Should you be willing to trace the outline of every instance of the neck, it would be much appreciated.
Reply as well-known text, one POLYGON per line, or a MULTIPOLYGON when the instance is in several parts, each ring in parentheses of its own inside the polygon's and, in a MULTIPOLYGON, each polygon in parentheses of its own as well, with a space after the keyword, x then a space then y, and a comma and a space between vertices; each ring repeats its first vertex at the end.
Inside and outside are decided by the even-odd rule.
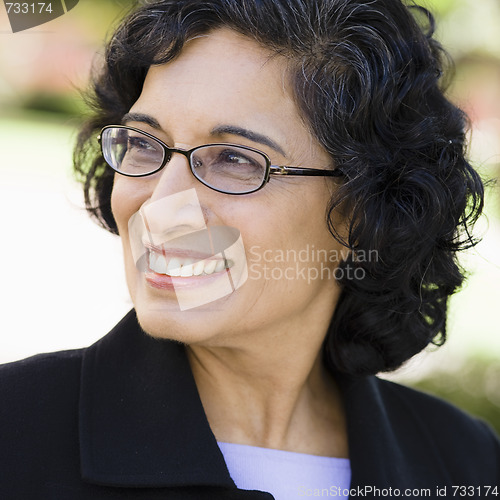
POLYGON ((315 335, 302 331, 293 333, 287 330, 286 335, 256 335, 246 347, 212 347, 191 345, 188 349, 188 356, 207 417, 217 440, 326 456, 347 456, 347 447, 344 417, 340 395, 334 380, 321 361, 321 347, 324 333, 315 335))

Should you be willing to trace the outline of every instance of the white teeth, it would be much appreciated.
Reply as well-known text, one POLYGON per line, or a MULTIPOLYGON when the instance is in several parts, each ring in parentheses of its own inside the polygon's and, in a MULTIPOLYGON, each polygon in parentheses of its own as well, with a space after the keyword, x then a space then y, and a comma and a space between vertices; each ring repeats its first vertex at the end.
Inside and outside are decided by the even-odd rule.
POLYGON ((156 272, 157 272, 156 270, 157 254, 153 252, 150 252, 149 255, 149 265, 150 269, 156 272))
POLYGON ((211 259, 196 261, 187 257, 186 259, 174 257, 169 260, 166 256, 150 250, 149 257, 149 268, 153 271, 159 274, 169 275, 173 277, 188 277, 204 275, 209 275, 223 271, 226 267, 231 268, 234 264, 231 260, 227 261, 223 259, 211 259))
POLYGON ((205 261, 201 260, 203 261, 199 261, 194 264, 193 269, 193 275, 198 276, 202 274, 204 270, 205 265, 205 261))
POLYGON ((217 261, 215 260, 209 260, 205 262, 204 273, 208 275, 213 273, 216 267, 217 263, 217 261))
POLYGON ((181 264, 180 260, 174 257, 170 261, 167 268, 166 273, 172 276, 176 277, 181 275, 181 264))
POLYGON ((183 277, 188 277, 193 276, 193 262, 190 258, 183 263, 180 276, 183 277))
POLYGON ((216 264, 215 271, 215 272, 219 272, 225 269, 225 264, 224 260, 218 260, 216 264))
POLYGON ((166 261, 165 257, 162 255, 151 253, 150 252, 149 259, 149 266, 153 271, 157 273, 163 274, 165 273, 167 268, 166 261))
POLYGON ((165 274, 167 271, 167 263, 166 259, 164 255, 158 255, 156 263, 155 272, 162 274, 165 274))

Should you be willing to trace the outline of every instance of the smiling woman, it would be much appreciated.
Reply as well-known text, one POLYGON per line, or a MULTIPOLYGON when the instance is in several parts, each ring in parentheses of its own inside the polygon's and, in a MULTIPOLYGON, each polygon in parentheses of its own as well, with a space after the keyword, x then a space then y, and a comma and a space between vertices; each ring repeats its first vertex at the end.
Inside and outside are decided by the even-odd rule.
MULTIPOLYGON (((331 164, 331 160, 307 132, 292 98, 282 88, 283 61, 279 58, 269 59, 270 53, 251 40, 228 29, 220 29, 208 35, 188 42, 180 56, 170 63, 153 67, 148 72, 139 98, 130 109, 133 118, 149 117, 146 121, 129 121, 125 123, 156 134, 164 143, 176 148, 239 141, 240 147, 260 148, 275 165, 291 164, 311 168, 331 164), (199 74, 204 75, 201 88, 199 74)), ((257 158, 258 152, 242 149, 235 159, 233 148, 233 157, 215 163, 200 152, 189 154, 189 162, 181 155, 172 154, 164 169, 140 180, 119 176, 115 178, 111 200, 113 215, 123 242, 125 255, 129 256, 128 220, 148 200, 153 202, 195 188, 207 227, 222 226, 239 228, 245 245, 258 245, 262 248, 302 248, 311 240, 324 248, 337 248, 341 246, 328 232, 324 218, 311 219, 310 213, 323 213, 335 184, 320 177, 303 180, 297 177, 281 176, 275 178, 256 196, 223 196, 201 185, 196 179, 232 194, 250 192, 262 187, 266 176, 266 162, 257 158), (301 210, 308 206, 313 212, 301 210)), ((141 326, 153 335, 187 342, 202 341, 226 347, 245 348, 249 337, 259 350, 271 336, 296 337, 298 341, 316 344, 317 349, 311 351, 316 357, 330 319, 331 304, 335 302, 339 288, 326 281, 319 280, 310 286, 293 286, 285 281, 250 280, 237 293, 228 295, 223 303, 176 314, 177 300, 175 293, 169 297, 152 290, 132 259, 126 257, 127 279, 141 326), (238 329, 228 338, 228 325, 237 325, 238 329), (302 333, 308 324, 311 332, 307 338, 302 333), (318 328, 310 328, 318 321, 318 328)), ((191 232, 192 223, 185 218, 186 232, 191 232)), ((177 278, 177 286, 183 286, 186 279, 177 278)), ((122 162, 132 153, 129 146, 122 162)), ((227 152, 231 144, 225 144, 223 151, 227 152)))
MULTIPOLYGON (((35 478, 39 498, 86 498, 293 499, 310 490, 378 498, 382 491, 495 486, 500 480, 500 444, 489 428, 445 403, 375 377, 376 372, 394 369, 432 342, 444 342, 447 299, 464 279, 455 257, 459 249, 475 244, 469 230, 481 212, 483 189, 479 177, 464 157, 465 116, 442 95, 442 50, 399 0, 242 0, 158 0, 137 8, 122 24, 108 45, 104 67, 94 80, 94 114, 81 131, 75 155, 76 170, 84 177, 88 211, 122 240, 127 284, 135 308, 105 337, 87 349, 44 356, 2 367, 0 393, 10 409, 1 413, 0 439, 17 452, 4 454, 0 493, 26 499, 26 471, 35 478), (313 247, 320 258, 296 259, 313 247), (33 404, 30 395, 44 393, 43 400, 33 404), (42 472, 36 465, 41 456, 47 462, 42 472), (33 440, 40 444, 38 454, 32 452, 33 440), (258 273, 260 263, 272 270, 258 273)), ((430 13, 416 9, 431 24, 430 13)))

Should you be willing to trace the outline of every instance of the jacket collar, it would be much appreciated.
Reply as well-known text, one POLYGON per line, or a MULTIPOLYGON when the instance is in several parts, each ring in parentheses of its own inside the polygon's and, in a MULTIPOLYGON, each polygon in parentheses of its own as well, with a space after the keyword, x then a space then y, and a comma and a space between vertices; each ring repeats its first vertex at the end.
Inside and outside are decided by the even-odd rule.
POLYGON ((82 475, 86 481, 113 486, 145 487, 149 486, 210 485, 235 488, 204 412, 183 346, 175 342, 157 340, 147 336, 140 328, 132 310, 110 333, 85 351, 82 364, 80 404, 80 448, 82 475))
MULTIPOLYGON (((81 382, 80 407, 80 451, 83 478, 90 482, 112 486, 145 487, 171 487, 185 485, 208 485, 235 488, 223 458, 205 415, 183 346, 177 342, 153 339, 142 331, 133 310, 107 335, 84 352, 81 382)), ((381 381, 374 377, 357 378, 335 373, 345 404, 352 476, 351 487, 369 484, 377 487, 408 486, 409 479, 419 477, 417 461, 426 459, 425 454, 420 458, 414 449, 410 458, 402 451, 409 448, 408 431, 412 424, 406 421, 411 412, 405 407, 402 415, 401 404, 390 383, 381 381)), ((427 444, 423 442, 421 448, 429 452, 427 444)))

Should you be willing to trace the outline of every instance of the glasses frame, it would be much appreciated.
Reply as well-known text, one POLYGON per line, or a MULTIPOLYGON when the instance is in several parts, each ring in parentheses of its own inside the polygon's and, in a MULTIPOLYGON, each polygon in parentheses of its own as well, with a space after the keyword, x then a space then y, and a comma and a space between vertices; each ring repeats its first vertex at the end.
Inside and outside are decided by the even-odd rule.
POLYGON ((267 154, 255 148, 238 144, 230 143, 214 143, 197 146, 188 150, 168 146, 156 136, 137 128, 123 125, 108 125, 102 128, 97 138, 100 145, 103 158, 105 158, 102 141, 102 135, 105 130, 119 128, 134 131, 142 134, 156 141, 163 149, 163 159, 161 165, 151 172, 138 174, 130 174, 117 170, 113 166, 106 162, 115 172, 128 177, 144 177, 152 175, 162 170, 169 161, 173 153, 178 153, 182 155, 187 159, 190 171, 197 180, 207 187, 213 190, 224 194, 233 195, 241 195, 250 194, 260 190, 268 183, 272 175, 281 176, 309 176, 340 177, 345 174, 338 168, 332 170, 326 169, 318 169, 277 165, 273 165, 267 154), (266 162, 266 172, 263 180, 260 186, 249 191, 245 191, 240 193, 229 192, 213 187, 197 176, 193 169, 192 160, 192 156, 196 151, 207 147, 208 146, 232 146, 253 152, 262 155, 266 162))

